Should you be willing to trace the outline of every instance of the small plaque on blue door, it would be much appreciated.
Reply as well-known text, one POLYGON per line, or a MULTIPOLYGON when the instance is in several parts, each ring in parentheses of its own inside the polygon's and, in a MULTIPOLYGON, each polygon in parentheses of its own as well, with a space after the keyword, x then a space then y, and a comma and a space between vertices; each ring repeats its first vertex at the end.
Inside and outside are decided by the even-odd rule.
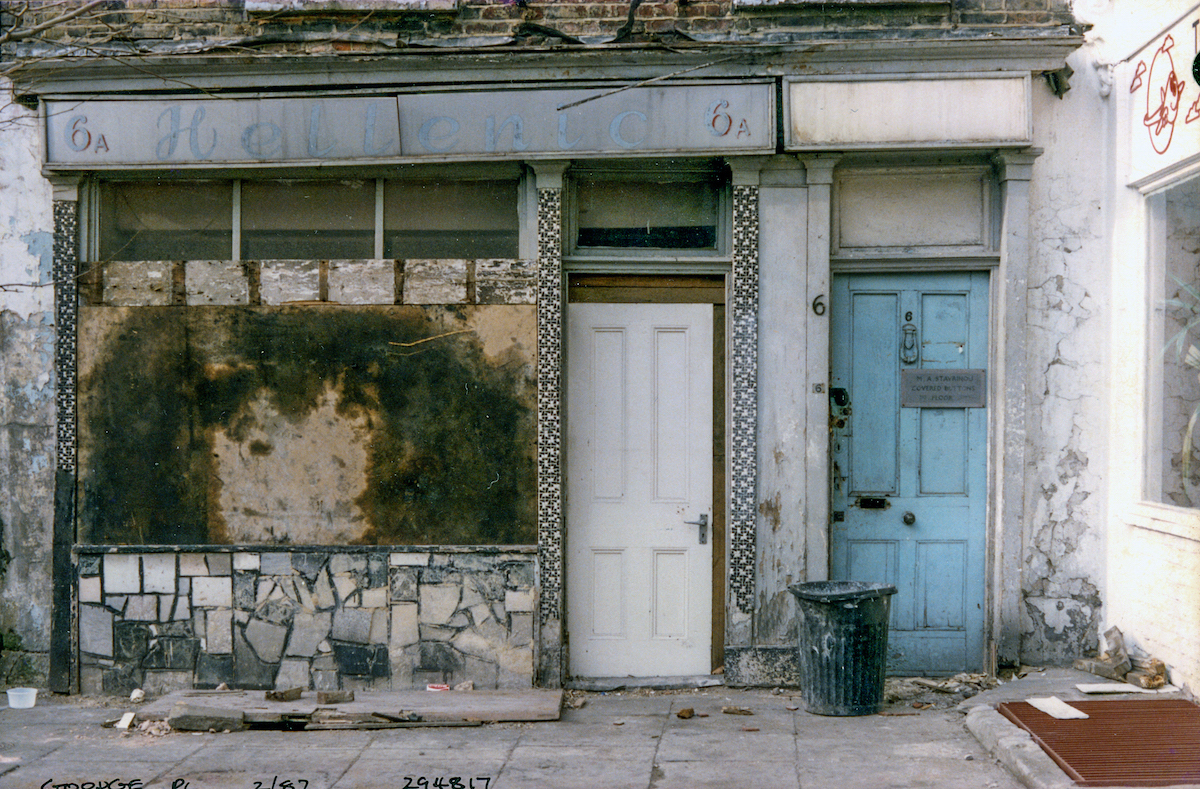
POLYGON ((901 408, 977 408, 986 406, 986 371, 982 369, 926 369, 902 368, 900 381, 901 395, 901 408))

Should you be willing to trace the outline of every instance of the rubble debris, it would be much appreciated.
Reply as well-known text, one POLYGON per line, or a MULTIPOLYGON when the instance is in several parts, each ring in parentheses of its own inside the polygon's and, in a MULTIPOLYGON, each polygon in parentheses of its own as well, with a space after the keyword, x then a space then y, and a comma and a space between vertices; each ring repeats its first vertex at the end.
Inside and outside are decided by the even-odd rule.
POLYGON ((165 721, 158 720, 156 721, 143 721, 138 724, 136 728, 139 732, 149 735, 161 737, 171 733, 171 726, 165 721))
POLYGON ((689 707, 681 709, 676 713, 676 717, 683 719, 690 719, 695 716, 695 712, 694 708, 689 707))
POLYGON ((734 706, 725 706, 721 708, 723 713, 733 715, 754 715, 753 711, 747 708, 734 706))
POLYGON ((136 717, 136 714, 132 712, 127 712, 122 715, 120 720, 115 724, 115 728, 123 730, 128 730, 136 717))
POLYGON ((286 690, 278 690, 266 691, 264 695, 266 701, 281 702, 287 702, 299 700, 302 696, 303 690, 301 687, 294 687, 286 690))
POLYGON ((1097 658, 1081 658, 1074 661, 1074 668, 1083 671, 1119 681, 1123 680, 1126 674, 1132 670, 1132 663, 1127 653, 1121 631, 1115 626, 1105 632, 1104 638, 1107 649, 1097 658))
POLYGON ((467 680, 454 686, 453 689, 455 691, 470 691, 474 690, 474 684, 473 680, 467 680))
POLYGON ((1166 683, 1166 679, 1164 675, 1136 669, 1125 674, 1125 681, 1129 684, 1134 685, 1143 689, 1156 689, 1164 687, 1166 683))
POLYGON ((1121 682, 1107 682, 1105 683, 1080 683, 1075 685, 1076 689, 1085 694, 1114 694, 1137 693, 1153 693, 1156 691, 1144 689, 1137 686, 1121 682))
POLYGON ((167 721, 171 728, 178 731, 241 731, 245 729, 244 713, 240 710, 235 710, 180 702, 175 704, 168 716, 167 721))
POLYGON ((318 704, 324 705, 353 702, 355 700, 354 691, 340 690, 334 691, 318 691, 318 704))
POLYGON ((215 689, 217 691, 229 691, 231 690, 228 684, 222 681, 215 689))
POLYGON ((146 695, 144 689, 139 688, 132 691, 130 695, 130 701, 134 703, 139 703, 145 700, 146 695))
POLYGON ((1050 716, 1060 720, 1073 719, 1088 719, 1089 715, 1068 704, 1055 696, 1047 697, 1033 697, 1025 699, 1027 703, 1050 716))
POLYGON ((757 732, 761 730, 757 727, 748 726, 744 726, 740 729, 745 732, 757 732))

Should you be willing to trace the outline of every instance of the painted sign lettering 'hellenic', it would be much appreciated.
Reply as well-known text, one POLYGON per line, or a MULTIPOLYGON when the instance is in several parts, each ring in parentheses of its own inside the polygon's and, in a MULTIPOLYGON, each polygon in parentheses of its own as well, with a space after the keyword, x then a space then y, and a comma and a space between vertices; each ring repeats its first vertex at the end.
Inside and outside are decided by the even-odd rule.
POLYGON ((47 166, 63 168, 99 168, 136 165, 158 166, 387 160, 522 158, 571 158, 602 155, 687 153, 770 152, 774 145, 774 94, 769 84, 643 87, 603 96, 604 89, 545 90, 419 94, 383 97, 328 98, 194 99, 47 101, 47 166))

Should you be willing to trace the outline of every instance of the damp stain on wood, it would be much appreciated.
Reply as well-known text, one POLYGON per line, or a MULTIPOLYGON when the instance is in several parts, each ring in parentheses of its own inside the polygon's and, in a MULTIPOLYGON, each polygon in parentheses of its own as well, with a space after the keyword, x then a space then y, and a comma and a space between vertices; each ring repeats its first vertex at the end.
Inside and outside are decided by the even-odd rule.
POLYGON ((502 305, 453 307, 306 307, 81 308, 79 403, 79 540, 94 544, 325 543, 409 545, 442 544, 528 544, 536 542, 536 391, 533 354, 536 342, 532 307, 502 305))

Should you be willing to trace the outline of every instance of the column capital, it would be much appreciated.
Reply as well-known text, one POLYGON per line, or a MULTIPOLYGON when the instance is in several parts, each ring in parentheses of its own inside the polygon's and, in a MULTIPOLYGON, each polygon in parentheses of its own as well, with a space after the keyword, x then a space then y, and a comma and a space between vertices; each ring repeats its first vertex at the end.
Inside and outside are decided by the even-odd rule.
POLYGON ((554 188, 559 189, 563 188, 565 172, 571 164, 571 160, 538 160, 527 162, 534 172, 537 189, 554 188))
POLYGON ((813 155, 802 155, 798 157, 805 167, 807 172, 807 180, 809 185, 833 185, 833 171, 842 156, 838 154, 815 154, 813 155))
POLYGON ((54 173, 46 177, 53 187, 53 201, 62 201, 77 202, 79 198, 78 191, 83 178, 79 175, 54 173))
POLYGON ((993 163, 996 168, 998 180, 1002 182, 1011 180, 1018 181, 1032 181, 1032 167, 1034 162, 1044 151, 1039 148, 1027 148, 1020 150, 999 151, 993 157, 993 163))

